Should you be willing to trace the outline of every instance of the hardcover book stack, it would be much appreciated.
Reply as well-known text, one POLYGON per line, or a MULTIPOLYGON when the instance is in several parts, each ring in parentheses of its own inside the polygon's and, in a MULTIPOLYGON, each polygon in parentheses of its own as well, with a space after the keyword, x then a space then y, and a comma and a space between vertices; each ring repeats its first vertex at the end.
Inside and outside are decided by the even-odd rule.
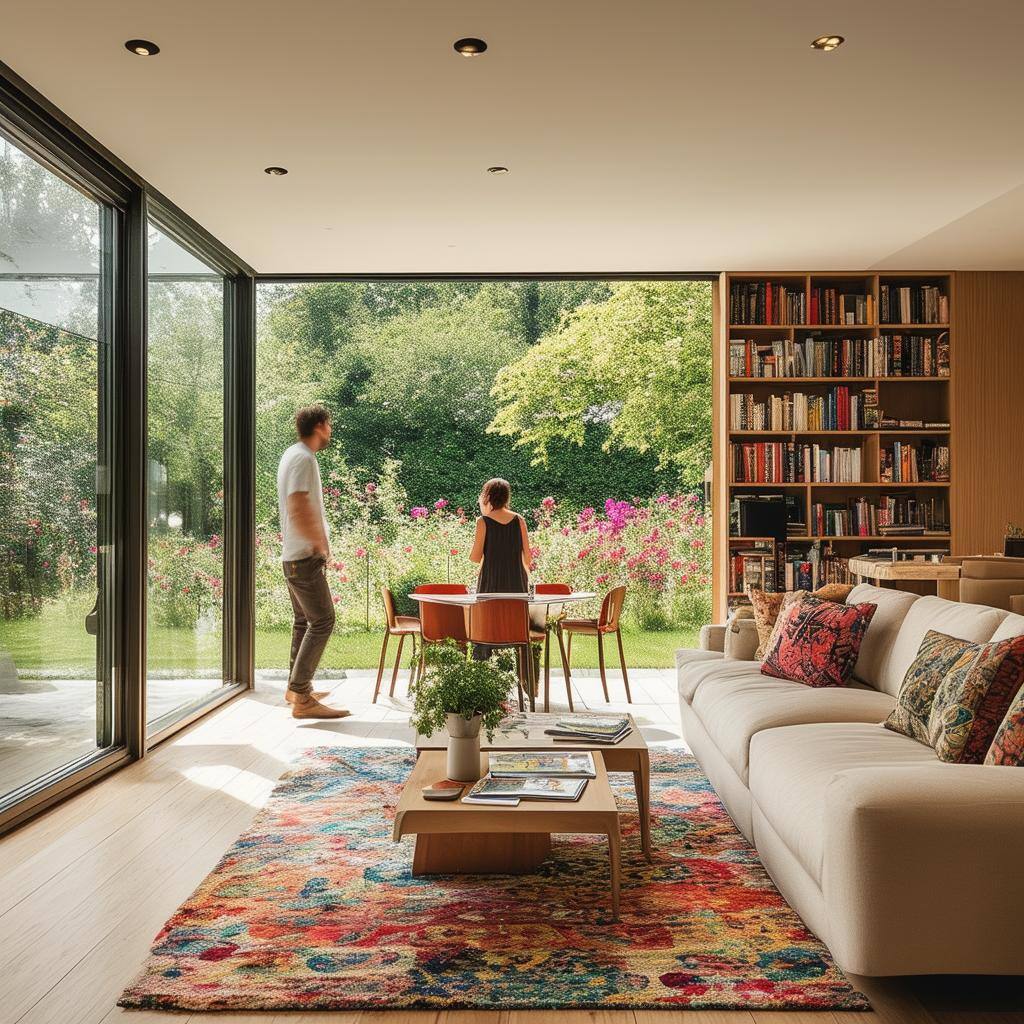
POLYGON ((807 308, 805 291, 800 284, 791 285, 760 281, 734 282, 730 289, 730 322, 735 324, 778 325, 807 323, 807 308))
POLYGON ((870 294, 844 292, 840 288, 816 286, 811 289, 810 310, 810 322, 814 324, 833 325, 869 325, 875 323, 874 297, 870 294))
POLYGON ((741 392, 730 395, 731 430, 740 431, 759 430, 782 431, 818 431, 857 430, 874 427, 877 422, 877 392, 873 389, 866 389, 854 394, 848 386, 841 385, 829 389, 823 394, 788 392, 771 396, 765 401, 758 401, 754 394, 741 392))
POLYGON ((731 445, 733 481, 748 483, 856 483, 862 481, 863 454, 861 447, 827 446, 816 443, 786 442, 746 442, 731 445))
POLYGON ((948 297, 939 286, 930 284, 915 284, 899 285, 883 283, 880 287, 879 299, 880 319, 882 323, 917 324, 949 324, 948 297))
POLYGON ((897 441, 888 447, 883 447, 880 452, 880 472, 879 479, 884 482, 919 482, 923 481, 948 482, 950 477, 949 447, 930 440, 923 440, 917 443, 897 441))
POLYGON ((475 783, 468 794, 462 798, 464 803, 480 803, 516 806, 522 800, 553 800, 576 801, 581 796, 589 779, 597 777, 592 754, 584 751, 559 753, 543 752, 496 752, 489 755, 489 774, 475 783))

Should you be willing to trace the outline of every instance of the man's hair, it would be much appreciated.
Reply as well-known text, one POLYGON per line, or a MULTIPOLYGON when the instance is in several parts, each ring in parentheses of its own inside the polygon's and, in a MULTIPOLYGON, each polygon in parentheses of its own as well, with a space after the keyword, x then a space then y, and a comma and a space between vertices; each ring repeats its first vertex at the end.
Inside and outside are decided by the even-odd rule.
POLYGON ((510 487, 509 482, 501 478, 493 478, 485 483, 482 491, 486 503, 496 510, 506 507, 510 498, 510 487))
POLYGON ((330 411, 320 403, 298 409, 295 415, 295 425, 299 438, 304 439, 312 435, 317 426, 323 423, 330 423, 331 419, 330 411))

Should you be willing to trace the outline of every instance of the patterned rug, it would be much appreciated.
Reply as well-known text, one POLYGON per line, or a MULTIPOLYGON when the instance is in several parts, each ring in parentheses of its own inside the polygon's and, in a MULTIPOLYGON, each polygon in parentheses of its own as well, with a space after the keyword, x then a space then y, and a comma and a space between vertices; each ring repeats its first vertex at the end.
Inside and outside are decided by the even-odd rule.
POLYGON ((653 865, 642 858, 631 776, 611 776, 623 814, 622 921, 610 921, 607 847, 603 837, 555 836, 550 858, 531 876, 411 876, 413 837, 392 843, 393 811, 414 754, 397 748, 318 748, 308 752, 278 784, 266 808, 159 934, 140 976, 123 995, 119 1006, 180 1010, 250 1010, 396 1008, 628 1008, 869 1009, 866 999, 849 985, 825 949, 783 900, 753 851, 732 823, 694 759, 680 751, 653 750, 651 755, 653 865))

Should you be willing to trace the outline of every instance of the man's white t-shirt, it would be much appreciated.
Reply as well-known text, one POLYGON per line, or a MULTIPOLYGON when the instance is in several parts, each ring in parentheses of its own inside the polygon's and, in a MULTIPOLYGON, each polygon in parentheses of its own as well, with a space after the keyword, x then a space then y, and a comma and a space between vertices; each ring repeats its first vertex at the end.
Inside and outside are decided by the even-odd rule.
POLYGON ((277 483, 282 540, 282 561, 294 561, 310 557, 313 553, 313 544, 290 525, 287 507, 288 496, 298 492, 307 492, 315 514, 319 514, 322 523, 325 536, 329 537, 329 530, 324 511, 322 485, 318 462, 312 450, 300 441, 288 448, 283 454, 278 468, 277 483))

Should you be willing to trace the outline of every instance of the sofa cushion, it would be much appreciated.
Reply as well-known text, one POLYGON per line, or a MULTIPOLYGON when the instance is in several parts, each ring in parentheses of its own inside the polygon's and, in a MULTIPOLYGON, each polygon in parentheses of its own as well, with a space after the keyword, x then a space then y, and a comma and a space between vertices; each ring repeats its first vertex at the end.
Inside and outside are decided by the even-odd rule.
MULTIPOLYGON (((750 789, 754 802, 777 834, 811 877, 821 886, 825 836, 823 827, 826 801, 826 788, 837 773, 847 769, 865 767, 897 768, 906 765, 940 765, 931 749, 904 737, 864 722, 830 722, 792 726, 761 731, 753 737, 750 750, 750 789)), ((819 695, 827 694, 850 695, 852 690, 809 691, 819 695)))
POLYGON ((848 604, 871 603, 877 606, 869 628, 862 639, 854 672, 855 678, 878 690, 884 689, 894 697, 898 691, 898 685, 890 689, 883 686, 886 665, 900 628, 908 612, 921 595, 865 584, 858 584, 845 599, 848 604))
POLYGON ((927 631, 932 630, 957 638, 981 643, 989 640, 1009 612, 981 605, 957 603, 933 596, 924 596, 915 601, 907 612, 896 638, 885 667, 882 680, 882 688, 895 695, 916 656, 927 631))
POLYGON ((984 760, 985 765, 1024 767, 1024 689, 1021 689, 1011 704, 998 729, 984 760))
POLYGON ((747 784, 749 777, 749 753, 751 738, 759 731, 792 724, 852 721, 873 723, 876 728, 893 706, 892 698, 867 687, 811 688, 798 683, 766 677, 758 673, 756 663, 752 673, 707 682, 696 690, 690 705, 707 732, 738 776, 747 784))
POLYGON ((695 694, 703 682, 708 681, 708 685, 716 685, 719 681, 751 677, 760 678, 760 663, 755 661, 745 661, 725 658, 719 655, 715 660, 707 659, 688 662, 681 667, 678 673, 678 688, 680 700, 686 703, 691 703, 695 694))
POLYGON ((1009 613, 1002 621, 990 639, 993 641, 998 641, 1024 635, 1024 615, 1013 613, 1009 613))
POLYGON ((876 610, 876 605, 869 603, 854 605, 835 603, 808 596, 787 609, 775 644, 766 654, 762 670, 767 675, 788 679, 813 687, 845 686, 852 676, 862 639, 876 610))

